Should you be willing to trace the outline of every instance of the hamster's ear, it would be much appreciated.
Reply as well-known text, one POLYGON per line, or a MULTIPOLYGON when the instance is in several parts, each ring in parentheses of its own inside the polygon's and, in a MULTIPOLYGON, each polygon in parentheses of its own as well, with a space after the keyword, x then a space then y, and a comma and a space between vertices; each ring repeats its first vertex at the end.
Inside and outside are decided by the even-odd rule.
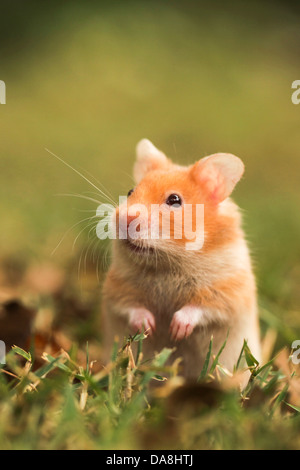
POLYGON ((219 203, 229 196, 232 192, 235 186, 242 176, 244 172, 244 164, 239 158, 231 154, 219 153, 201 159, 191 168, 192 176, 204 189, 208 199, 209 200, 214 203, 219 203))
POLYGON ((133 173, 136 183, 140 182, 148 172, 157 169, 162 168, 168 165, 169 161, 163 152, 157 149, 150 141, 146 139, 142 139, 137 145, 136 150, 136 161, 134 165, 133 173))

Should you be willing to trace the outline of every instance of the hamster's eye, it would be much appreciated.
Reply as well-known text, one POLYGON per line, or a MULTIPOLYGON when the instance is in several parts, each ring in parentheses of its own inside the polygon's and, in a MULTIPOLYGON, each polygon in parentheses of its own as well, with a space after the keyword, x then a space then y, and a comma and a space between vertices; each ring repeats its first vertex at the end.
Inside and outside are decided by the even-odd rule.
POLYGON ((181 206, 182 204, 182 200, 179 195, 175 194, 170 194, 172 195, 169 195, 166 201, 166 204, 171 206, 178 205, 176 206, 181 206))
POLYGON ((127 197, 129 197, 134 191, 134 189, 130 189, 128 192, 127 197))

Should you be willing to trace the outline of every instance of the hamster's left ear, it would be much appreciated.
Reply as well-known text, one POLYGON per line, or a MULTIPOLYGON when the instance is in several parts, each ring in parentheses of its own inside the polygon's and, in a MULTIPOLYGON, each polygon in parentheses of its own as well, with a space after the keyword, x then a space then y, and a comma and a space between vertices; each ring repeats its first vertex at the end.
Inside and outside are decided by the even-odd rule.
POLYGON ((168 166, 169 162, 167 158, 164 153, 159 150, 147 139, 143 139, 137 144, 136 151, 136 161, 134 165, 133 173, 136 183, 139 183, 149 171, 159 169, 168 166))
POLYGON ((231 154, 217 153, 202 159, 191 168, 192 177, 199 183, 206 193, 207 199, 214 203, 219 203, 229 196, 244 173, 244 164, 239 158, 231 154))

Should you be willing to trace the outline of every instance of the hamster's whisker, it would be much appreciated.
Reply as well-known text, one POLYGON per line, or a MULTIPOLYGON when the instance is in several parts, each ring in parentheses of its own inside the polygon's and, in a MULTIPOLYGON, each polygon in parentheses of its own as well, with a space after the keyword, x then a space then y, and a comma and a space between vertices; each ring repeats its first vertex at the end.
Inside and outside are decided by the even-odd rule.
POLYGON ((135 185, 136 183, 132 175, 123 170, 121 170, 123 174, 130 178, 134 184, 135 185))
MULTIPOLYGON (((72 197, 74 197, 79 198, 90 201, 94 202, 100 205, 101 204, 106 204, 106 202, 101 201, 97 199, 86 196, 82 194, 68 193, 59 193, 55 195, 57 196, 72 197)), ((115 207, 117 207, 117 206, 114 202, 115 207)))
MULTIPOLYGON (((88 218, 83 219, 80 221, 71 226, 65 233, 57 245, 54 249, 51 254, 51 256, 54 255, 54 254, 57 250, 70 231, 76 227, 77 226, 86 221, 91 219, 91 217, 86 217, 88 218)), ((95 217, 97 216, 92 216, 95 217)))
MULTIPOLYGON (((116 203, 112 194, 98 179, 89 172, 87 170, 80 168, 86 173, 92 178, 93 178, 96 183, 102 187, 105 191, 105 194, 110 197, 109 198, 113 204, 117 204, 116 203)), ((98 194, 97 192, 96 194, 98 194)))
POLYGON ((81 266, 82 258, 85 248, 82 248, 80 255, 79 261, 78 264, 78 281, 80 280, 80 276, 81 266))
MULTIPOLYGON (((96 241, 97 243, 97 240, 93 239, 89 242, 88 247, 85 254, 84 265, 84 272, 86 276, 87 270, 87 262, 88 254, 90 250, 95 244, 96 241)), ((93 260, 93 257, 90 258, 93 260)))
MULTIPOLYGON (((106 196, 107 201, 111 203, 115 208, 119 206, 118 205, 110 196, 106 195, 105 198, 106 196)), ((88 194, 97 195, 98 197, 98 193, 91 191, 85 191, 83 194, 83 195, 88 194)))
MULTIPOLYGON (((97 224, 97 223, 93 224, 95 225, 92 225, 88 233, 88 239, 90 239, 91 232, 92 234, 95 228, 96 230, 97 224)), ((96 232, 96 231, 95 229, 94 236, 96 232)), ((97 235, 96 238, 98 239, 97 235)))
POLYGON ((93 209, 88 210, 86 209, 77 209, 78 212, 90 213, 92 213, 90 212, 95 213, 95 210, 93 209))
POLYGON ((107 197, 107 195, 97 186, 92 182, 85 176, 79 171, 73 167, 68 163, 65 161, 60 157, 48 149, 46 148, 44 149, 50 154, 56 158, 69 168, 72 170, 87 182, 102 195, 105 197, 107 197))
POLYGON ((86 224, 76 237, 73 243, 72 247, 72 251, 74 251, 76 243, 80 236, 84 231, 85 230, 92 225, 92 226, 96 226, 98 222, 90 219, 93 219, 97 217, 95 214, 95 216, 88 218, 91 221, 87 224, 86 224))
MULTIPOLYGON (((104 270, 107 268, 109 260, 108 261, 108 256, 110 253, 110 247, 111 246, 107 245, 104 251, 104 253, 101 259, 102 261, 102 270, 104 270)), ((99 275, 99 265, 101 253, 99 249, 97 260, 97 277, 99 282, 100 282, 99 275)))
POLYGON ((80 274, 82 265, 83 263, 83 273, 86 274, 86 269, 87 255, 91 246, 91 245, 94 241, 92 238, 88 244, 88 245, 82 248, 79 260, 78 267, 78 280, 80 280, 80 274), (83 259, 83 255, 84 257, 84 262, 83 259))

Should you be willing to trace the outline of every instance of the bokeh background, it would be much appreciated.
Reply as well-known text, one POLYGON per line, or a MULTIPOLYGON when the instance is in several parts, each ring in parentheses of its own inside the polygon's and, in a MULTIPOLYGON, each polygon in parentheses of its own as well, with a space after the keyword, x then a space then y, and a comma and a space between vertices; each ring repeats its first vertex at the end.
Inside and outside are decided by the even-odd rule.
POLYGON ((300 285, 299 149, 300 107, 291 103, 291 83, 299 78, 300 10, 294 3, 287 1, 262 2, 130 1, 82 1, 50 2, 1 0, 0 59, 0 79, 6 82, 8 104, 0 106, 0 259, 1 269, 0 290, 5 291, 17 282, 26 266, 34 265, 39 279, 38 267, 46 263, 76 272, 74 285, 84 287, 77 294, 85 296, 84 272, 77 275, 79 260, 87 246, 92 247, 86 257, 96 270, 102 269, 103 248, 92 239, 87 221, 70 228, 84 218, 94 214, 98 204, 79 198, 56 196, 63 193, 88 195, 93 189, 74 172, 44 150, 49 149, 91 178, 96 177, 116 199, 132 187, 131 175, 136 143, 146 136, 178 163, 191 163, 201 157, 218 151, 234 153, 242 158, 246 166, 245 177, 235 191, 234 198, 243 209, 245 227, 253 255, 259 293, 262 330, 270 326, 279 332, 277 343, 290 344, 300 333, 300 285), (50 255, 66 232, 65 237, 55 253, 50 255), (81 229, 85 229, 73 248, 73 243, 81 229))

